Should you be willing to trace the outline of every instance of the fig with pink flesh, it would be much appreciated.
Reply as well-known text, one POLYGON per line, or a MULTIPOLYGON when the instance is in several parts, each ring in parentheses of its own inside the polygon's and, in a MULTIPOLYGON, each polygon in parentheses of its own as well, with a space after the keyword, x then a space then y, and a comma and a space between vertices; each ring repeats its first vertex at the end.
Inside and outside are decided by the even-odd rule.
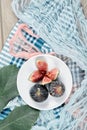
POLYGON ((44 73, 42 73, 38 70, 34 71, 29 77, 29 80, 33 82, 38 82, 42 80, 44 76, 44 73))
POLYGON ((49 77, 45 75, 42 80, 41 83, 43 85, 47 84, 53 81, 49 78, 49 77))
POLYGON ((50 71, 48 71, 46 75, 52 80, 55 80, 57 77, 59 73, 59 70, 56 68, 51 69, 50 71))
POLYGON ((42 60, 37 60, 36 63, 36 65, 39 71, 43 72, 47 72, 48 68, 48 63, 47 65, 46 61, 42 60))

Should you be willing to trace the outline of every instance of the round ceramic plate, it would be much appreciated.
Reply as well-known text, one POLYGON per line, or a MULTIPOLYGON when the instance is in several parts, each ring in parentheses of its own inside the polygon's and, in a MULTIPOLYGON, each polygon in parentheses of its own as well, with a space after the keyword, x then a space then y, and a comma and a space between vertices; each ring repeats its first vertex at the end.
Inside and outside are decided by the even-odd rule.
POLYGON ((35 56, 31 58, 24 63, 20 69, 18 73, 17 80, 17 87, 20 95, 26 103, 27 104, 32 107, 36 109, 43 110, 49 110, 57 107, 61 105, 66 101, 70 94, 72 89, 72 76, 70 71, 66 64, 61 60, 55 56, 50 55, 46 54, 40 54, 42 55, 35 56), (29 82, 29 77, 32 72, 36 70, 37 70, 36 63, 35 65, 36 60, 39 60, 37 59, 45 60, 47 62, 48 66, 48 70, 50 70, 54 68, 58 68, 60 71, 59 75, 59 79, 62 81, 65 86, 65 91, 63 95, 59 97, 54 97, 49 94, 48 98, 45 101, 41 102, 37 102, 32 99, 29 92, 30 92, 31 87, 35 84, 36 83, 34 83, 30 81, 29 82))

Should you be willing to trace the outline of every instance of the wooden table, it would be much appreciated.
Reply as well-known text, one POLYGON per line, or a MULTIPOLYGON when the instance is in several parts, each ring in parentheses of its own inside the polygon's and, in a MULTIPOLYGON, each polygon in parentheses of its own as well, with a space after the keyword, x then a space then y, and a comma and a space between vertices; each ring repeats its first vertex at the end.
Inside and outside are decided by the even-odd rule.
POLYGON ((11 4, 12 0, 0 0, 0 51, 7 38, 9 33, 10 33, 10 32, 12 28, 15 24, 17 21, 17 19, 15 15, 12 11, 11 4))
MULTIPOLYGON (((0 50, 1 50, 10 32, 12 28, 15 24, 17 22, 17 18, 16 17, 12 11, 11 4, 12 0, 0 0, 0 50)), ((85 16, 87 16, 87 0, 81 0, 84 12, 85 16)))

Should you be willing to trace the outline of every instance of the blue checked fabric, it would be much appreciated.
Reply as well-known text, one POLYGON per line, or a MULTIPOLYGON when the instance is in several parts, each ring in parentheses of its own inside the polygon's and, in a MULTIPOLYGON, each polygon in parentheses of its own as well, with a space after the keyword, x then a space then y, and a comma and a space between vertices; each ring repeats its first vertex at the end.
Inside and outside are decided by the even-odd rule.
MULTIPOLYGON (((8 39, 7 39, 5 44, 0 54, 0 67, 1 67, 12 64, 16 64, 16 66, 20 68, 25 61, 24 59, 16 58, 10 55, 9 52, 9 41, 15 33, 18 27, 18 26, 23 22, 19 20, 14 27, 8 37, 8 39)), ((79 68, 76 64, 75 62, 74 62, 69 58, 62 55, 55 55, 58 57, 66 63, 70 69, 72 74, 73 80, 73 87, 75 87, 75 88, 80 86, 82 79, 83 81, 84 75, 84 71, 79 68)), ((23 30, 22 31, 22 32, 24 36, 27 40, 28 41, 36 47, 43 53, 48 53, 53 51, 50 47, 48 43, 46 43, 44 39, 40 38, 36 39, 37 38, 33 37, 23 30)), ((12 112, 15 108, 16 107, 20 107, 21 105, 25 105, 25 102, 22 100, 20 96, 19 96, 17 97, 16 97, 10 101, 8 103, 3 109, 0 114, 0 120, 2 120, 8 116, 8 114, 12 112)), ((64 105, 64 103, 61 107, 57 108, 54 109, 53 112, 55 116, 55 118, 59 118, 59 114, 61 110, 61 109, 64 105)), ((36 34, 35 30, 32 29, 32 27, 31 27, 32 31, 36 34)), ((38 119, 37 123, 39 124, 40 122, 38 119)))

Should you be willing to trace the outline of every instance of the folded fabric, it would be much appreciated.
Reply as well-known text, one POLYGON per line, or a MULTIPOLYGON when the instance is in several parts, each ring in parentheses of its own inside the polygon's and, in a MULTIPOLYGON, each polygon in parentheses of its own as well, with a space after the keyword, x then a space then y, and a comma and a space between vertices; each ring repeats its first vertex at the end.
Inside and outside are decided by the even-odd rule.
MULTIPOLYGON (((80 87, 76 90, 68 104, 64 106, 61 116, 60 120, 53 119, 51 123, 51 121, 49 121, 49 128, 48 126, 48 122, 47 124, 43 123, 44 128, 47 129, 51 129, 66 130, 64 129, 72 130, 76 129, 86 130, 87 128, 87 79, 87 21, 84 16, 82 10, 81 3, 80 5, 80 0, 33 0, 29 1, 21 0, 13 0, 13 2, 12 6, 15 13, 17 17, 30 26, 34 27, 33 28, 41 37, 43 39, 50 45, 57 54, 62 54, 65 56, 69 57, 74 61, 84 70, 85 70, 85 77, 80 87), (78 113, 77 116, 75 115, 76 111, 78 113), (72 118, 74 114, 76 118, 72 118)), ((41 129, 42 128, 43 130, 43 127, 39 126, 35 128, 41 129)))
MULTIPOLYGON (((18 66, 16 67, 21 67, 22 64, 26 61, 25 59, 17 58, 13 56, 10 55, 10 42, 12 38, 13 38, 15 34, 18 30, 21 25, 23 24, 22 21, 18 21, 18 22, 13 29, 8 38, 7 41, 4 46, 0 54, 0 67, 2 67, 6 65, 12 64, 16 64, 18 66)), ((84 71, 80 69, 80 66, 79 68, 75 62, 74 62, 69 58, 62 55, 56 55, 60 58, 68 65, 72 73, 73 79, 73 85, 74 91, 80 86, 82 79, 83 81, 84 71)), ((62 114, 60 114, 62 109, 64 108, 64 103, 62 106, 49 111, 41 111, 40 116, 37 121, 36 126, 43 126, 44 128, 44 125, 48 125, 49 124, 51 120, 59 119, 62 114), (47 116, 43 117, 44 113, 47 116)), ((26 31, 22 30, 23 35, 29 44, 33 45, 37 48, 43 53, 46 53, 53 52, 53 51, 49 45, 40 37, 36 38, 28 33, 26 31)), ((2 116, 1 120, 5 118, 6 117, 5 112, 5 110, 7 115, 13 110, 14 110, 16 106, 17 107, 21 105, 25 105, 25 104, 21 98, 19 97, 17 97, 15 98, 7 104, 7 105, 4 109, 2 113, 1 111, 1 118, 2 116), (8 109, 8 114, 7 113, 6 109, 7 111, 8 109), (5 114, 2 114, 3 113, 5 114)), ((21 45, 17 46, 16 46, 17 51, 21 51, 20 50, 21 45)), ((32 30, 34 33, 35 35, 35 32, 32 28, 32 30)), ((41 128, 42 130, 42 127, 41 128)))

